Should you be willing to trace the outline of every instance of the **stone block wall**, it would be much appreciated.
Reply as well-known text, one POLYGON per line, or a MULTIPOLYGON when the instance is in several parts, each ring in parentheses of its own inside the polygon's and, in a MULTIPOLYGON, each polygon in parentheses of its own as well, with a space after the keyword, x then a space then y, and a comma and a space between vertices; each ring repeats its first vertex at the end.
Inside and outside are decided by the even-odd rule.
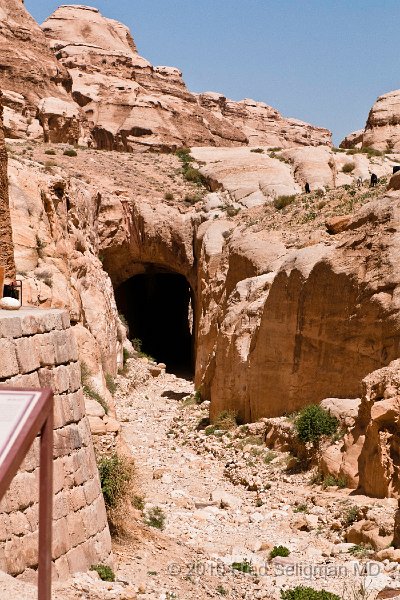
MULTIPOLYGON (((111 556, 111 542, 95 459, 91 433, 85 411, 77 349, 67 312, 59 310, 24 309, 14 313, 0 310, 0 386, 35 388, 50 386, 54 392, 55 421, 54 428, 54 511, 53 570, 54 578, 64 579, 74 572, 86 570, 95 563, 109 563, 111 556)), ((36 579, 38 530, 39 440, 37 438, 14 481, 0 505, 0 569, 28 581, 36 579)))
POLYGON ((11 221, 9 205, 8 182, 7 166, 8 166, 3 127, 3 109, 1 99, 2 94, 0 90, 0 265, 5 265, 6 279, 15 279, 14 247, 12 240, 12 236, 11 221))

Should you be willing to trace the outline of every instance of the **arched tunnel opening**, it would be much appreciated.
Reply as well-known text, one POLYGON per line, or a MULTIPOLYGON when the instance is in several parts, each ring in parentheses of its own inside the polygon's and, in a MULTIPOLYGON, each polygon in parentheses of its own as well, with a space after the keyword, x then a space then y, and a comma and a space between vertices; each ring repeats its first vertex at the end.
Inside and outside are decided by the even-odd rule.
POLYGON ((144 273, 133 276, 118 287, 115 292, 118 309, 126 318, 129 328, 129 336, 138 346, 138 339, 142 352, 152 357, 158 362, 166 363, 167 371, 184 376, 189 377, 193 376, 194 360, 193 334, 194 324, 193 297, 191 288, 187 280, 183 275, 173 272, 161 270, 155 270, 151 267, 144 273))

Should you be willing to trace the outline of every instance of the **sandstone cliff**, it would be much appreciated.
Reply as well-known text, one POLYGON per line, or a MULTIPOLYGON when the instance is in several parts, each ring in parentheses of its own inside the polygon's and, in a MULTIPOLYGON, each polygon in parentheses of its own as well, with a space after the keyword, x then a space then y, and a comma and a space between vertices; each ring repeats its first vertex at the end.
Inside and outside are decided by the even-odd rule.
POLYGON ((359 131, 351 134, 344 139, 340 145, 345 148, 362 147, 369 147, 384 151, 400 151, 400 90, 395 90, 379 97, 370 110, 364 130, 359 131))
MULTIPOLYGON (((137 274, 163 269, 183 275, 191 287, 194 302, 197 385, 210 397, 212 414, 233 408, 245 421, 275 415, 330 396, 357 394, 360 380, 371 371, 398 357, 398 333, 396 283, 396 247, 395 225, 399 201, 396 190, 374 204, 364 206, 359 216, 342 218, 341 234, 328 235, 324 220, 354 205, 367 202, 370 192, 362 188, 352 196, 344 188, 328 192, 324 201, 318 192, 302 195, 282 212, 271 203, 249 208, 240 203, 231 213, 233 188, 196 197, 195 204, 185 201, 198 187, 179 176, 179 160, 171 155, 118 154, 79 149, 77 158, 70 158, 56 150, 52 166, 37 163, 46 159, 45 146, 28 152, 16 145, 10 165, 10 192, 17 266, 25 282, 27 301, 40 307, 68 307, 86 356, 100 355, 104 373, 114 374, 122 362, 122 349, 126 333, 119 321, 114 291, 137 274), (166 188, 172 200, 164 199, 166 188)), ((333 183, 331 164, 340 165, 349 158, 320 149, 308 149, 308 163, 303 150, 284 151, 290 164, 243 149, 259 168, 259 160, 285 169, 293 182, 315 164, 320 183, 333 183)), ((382 159, 381 172, 391 172, 391 162, 382 159)), ((96 377, 104 389, 104 379, 100 370, 96 377)), ((368 163, 360 162, 360 169, 369 169, 368 163)), ((353 182, 354 175, 339 174, 353 182)))
POLYGON ((0 87, 3 91, 5 108, 4 117, 6 137, 26 137, 30 139, 44 138, 54 141, 62 141, 77 142, 80 136, 80 125, 79 108, 72 100, 70 93, 72 82, 68 71, 55 59, 39 26, 29 14, 20 0, 2 0, 0 4, 0 51, 1 61, 0 87))
POLYGON ((278 111, 265 104, 247 100, 238 103, 227 100, 222 94, 207 93, 196 96, 185 87, 180 70, 170 67, 155 67, 139 55, 129 30, 122 24, 102 16, 97 9, 83 6, 62 6, 44 22, 42 28, 60 64, 68 70, 72 79, 72 96, 85 113, 97 147, 106 149, 129 150, 138 145, 145 148, 162 149, 193 145, 207 145, 220 146, 264 144, 274 146, 330 145, 330 132, 294 119, 284 119, 278 111))
POLYGON ((269 150, 264 146, 259 146, 254 153, 254 148, 226 148, 196 147, 192 149, 192 154, 198 162, 199 169, 207 179, 211 189, 215 191, 221 190, 226 192, 233 208, 249 208, 269 202, 282 195, 300 194, 304 190, 305 182, 309 183, 311 191, 319 190, 323 192, 338 187, 353 184, 360 176, 363 181, 369 180, 371 172, 375 172, 379 178, 388 176, 391 172, 394 161, 385 157, 376 157, 373 164, 366 154, 348 155, 344 152, 334 152, 329 148, 324 146, 269 150), (350 166, 350 171, 346 172, 345 165, 350 166))
MULTIPOLYGON (((352 397, 358 394, 360 380, 369 372, 397 358, 399 350, 399 309, 396 291, 398 284, 396 221, 399 208, 398 197, 389 196, 374 204, 368 205, 348 224, 347 231, 339 237, 301 248, 285 249, 281 233, 260 231, 258 235, 246 236, 243 230, 233 233, 226 247, 214 223, 211 227, 221 240, 219 250, 213 253, 213 273, 220 271, 219 281, 225 273, 225 282, 217 288, 213 283, 212 273, 201 275, 204 298, 213 298, 199 332, 198 386, 203 384, 211 398, 211 411, 214 416, 227 409, 235 410, 243 420, 253 420, 265 416, 276 416, 296 410, 308 403, 318 402, 327 396, 352 397), (204 355, 201 349, 203 336, 214 341, 208 344, 204 355)), ((209 258, 201 262, 208 272, 211 264, 209 258)))

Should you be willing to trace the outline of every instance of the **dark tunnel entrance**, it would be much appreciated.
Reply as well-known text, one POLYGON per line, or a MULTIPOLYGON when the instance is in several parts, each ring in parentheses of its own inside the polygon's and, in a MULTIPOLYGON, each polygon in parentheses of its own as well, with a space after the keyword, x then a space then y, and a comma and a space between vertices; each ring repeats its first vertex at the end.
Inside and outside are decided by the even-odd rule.
POLYGON ((158 362, 165 362, 168 372, 178 373, 182 376, 193 376, 193 305, 191 289, 185 277, 177 273, 159 271, 136 275, 120 285, 116 291, 116 299, 119 311, 124 314, 129 326, 129 335, 131 340, 138 338, 141 342, 141 351, 153 357, 158 362))

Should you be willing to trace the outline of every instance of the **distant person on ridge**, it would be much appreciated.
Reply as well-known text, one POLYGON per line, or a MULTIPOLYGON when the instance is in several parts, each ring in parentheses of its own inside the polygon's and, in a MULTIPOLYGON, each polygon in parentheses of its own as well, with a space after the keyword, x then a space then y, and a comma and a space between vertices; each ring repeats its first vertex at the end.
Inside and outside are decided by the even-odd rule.
POLYGON ((376 186, 378 182, 378 178, 376 174, 374 173, 371 174, 370 187, 374 187, 376 186))
POLYGON ((308 182, 306 182, 305 185, 305 193, 310 193, 310 186, 308 182))

